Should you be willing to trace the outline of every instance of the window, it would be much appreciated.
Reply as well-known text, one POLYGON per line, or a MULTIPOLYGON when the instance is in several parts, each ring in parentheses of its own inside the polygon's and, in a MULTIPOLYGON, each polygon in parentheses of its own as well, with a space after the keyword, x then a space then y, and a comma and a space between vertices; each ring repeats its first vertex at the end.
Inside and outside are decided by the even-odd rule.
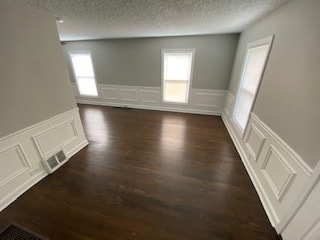
POLYGON ((91 56, 90 52, 69 52, 73 68, 76 81, 78 87, 79 93, 82 96, 90 96, 97 97, 98 93, 94 74, 91 56))
POLYGON ((259 86, 265 67, 269 54, 273 38, 273 36, 266 38, 248 45, 245 61, 242 72, 241 80, 234 108, 233 115, 233 120, 240 131, 243 134, 248 122, 249 118, 255 99, 259 86))
POLYGON ((195 49, 180 49, 176 50, 162 50, 162 76, 163 80, 162 84, 163 92, 163 102, 182 103, 188 103, 188 99, 193 65, 193 61, 195 49))

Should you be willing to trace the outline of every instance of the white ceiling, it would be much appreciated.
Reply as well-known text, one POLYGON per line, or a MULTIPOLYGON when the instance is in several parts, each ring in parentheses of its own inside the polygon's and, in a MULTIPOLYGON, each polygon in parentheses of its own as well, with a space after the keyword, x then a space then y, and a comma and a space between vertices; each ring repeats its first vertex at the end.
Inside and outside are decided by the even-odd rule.
POLYGON ((10 0, 10 2, 16 2, 50 12, 65 22, 57 25, 61 41, 75 40, 119 38, 193 35, 208 34, 231 33, 240 32, 251 23, 274 10, 289 0, 10 0))

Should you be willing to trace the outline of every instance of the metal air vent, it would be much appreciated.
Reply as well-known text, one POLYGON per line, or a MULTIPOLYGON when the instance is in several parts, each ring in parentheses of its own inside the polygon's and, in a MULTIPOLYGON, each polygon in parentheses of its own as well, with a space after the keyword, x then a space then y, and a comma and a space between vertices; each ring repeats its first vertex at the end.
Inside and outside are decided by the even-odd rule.
POLYGON ((50 173, 54 172, 57 169, 61 166, 68 160, 63 150, 61 150, 52 156, 43 160, 43 164, 47 171, 50 173))

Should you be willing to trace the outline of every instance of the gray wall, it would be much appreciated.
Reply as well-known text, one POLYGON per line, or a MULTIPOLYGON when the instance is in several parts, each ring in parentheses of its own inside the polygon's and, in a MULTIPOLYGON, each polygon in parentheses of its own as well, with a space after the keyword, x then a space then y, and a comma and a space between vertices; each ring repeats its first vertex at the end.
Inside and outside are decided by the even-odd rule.
POLYGON ((235 53, 238 41, 238 34, 232 34, 228 35, 213 35, 203 36, 181 37, 150 38, 136 39, 125 39, 109 40, 89 41, 67 42, 63 47, 68 64, 71 78, 75 80, 72 72, 67 51, 72 50, 91 50, 97 82, 102 84, 138 86, 161 87, 161 49, 166 48, 196 48, 194 71, 194 75, 192 84, 192 88, 226 90, 228 86, 235 53))
POLYGON ((57 31, 54 18, 36 10, 23 7, 11 4, 0 3, 0 27, 1 31, 0 44, 0 70, 1 74, 0 89, 0 109, 1 113, 0 118, 0 137, 4 136, 39 122, 76 107, 68 74, 58 37, 57 31))
POLYGON ((320 40, 320 1, 316 0, 295 0, 289 2, 268 16, 251 26, 241 34, 230 85, 230 91, 235 95, 238 87, 243 59, 245 55, 246 47, 247 43, 263 38, 270 35, 274 34, 275 38, 271 54, 256 101, 253 112, 282 138, 313 168, 320 159, 320 112, 319 108, 320 98, 320 50, 319 46, 320 40))

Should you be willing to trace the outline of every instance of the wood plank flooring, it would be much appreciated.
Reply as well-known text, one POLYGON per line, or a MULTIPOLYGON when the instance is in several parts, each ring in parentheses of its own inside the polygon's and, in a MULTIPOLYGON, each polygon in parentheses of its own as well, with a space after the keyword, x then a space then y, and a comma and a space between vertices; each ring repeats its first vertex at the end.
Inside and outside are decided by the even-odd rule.
POLYGON ((79 105, 81 117, 90 145, 75 155, 63 167, 34 186, 6 209, 0 213, 0 218, 8 222, 14 222, 51 239, 113 239, 192 240, 245 239, 268 240, 278 239, 268 220, 253 186, 220 117, 166 112, 83 105, 79 105))

